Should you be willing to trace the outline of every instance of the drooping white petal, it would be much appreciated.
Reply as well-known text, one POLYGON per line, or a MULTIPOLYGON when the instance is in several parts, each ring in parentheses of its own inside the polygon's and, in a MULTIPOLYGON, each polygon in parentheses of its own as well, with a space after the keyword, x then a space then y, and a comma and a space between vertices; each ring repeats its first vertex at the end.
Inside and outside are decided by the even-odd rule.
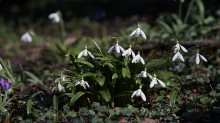
POLYGON ((140 56, 141 63, 144 64, 145 64, 145 63, 144 59, 140 56))
POLYGON ((60 15, 59 17, 58 13, 52 13, 47 17, 53 21, 53 22, 58 23, 60 22, 60 15))
POLYGON ((133 31, 130 35, 131 36, 132 36, 136 33, 137 29, 133 31))
POLYGON ((150 88, 152 88, 156 82, 156 78, 153 78, 150 84, 150 88))
POLYGON ((180 52, 178 52, 173 56, 172 61, 173 61, 178 57, 178 53, 180 52))
POLYGON ((196 57, 196 64, 198 65, 200 61, 199 54, 197 52, 196 57))
POLYGON ((185 52, 189 52, 185 49, 186 48, 181 45, 179 45, 181 49, 185 52))
POLYGON ((206 63, 207 61, 207 60, 204 56, 200 55, 199 55, 206 63))
POLYGON ((149 74, 147 73, 148 76, 152 79, 154 78, 149 74))
POLYGON ((133 59, 135 56, 134 52, 131 50, 132 55, 133 59))
POLYGON ((144 39, 146 39, 146 36, 144 32, 140 29, 141 34, 144 39))
POLYGON ((92 52, 87 51, 90 57, 93 58, 95 57, 90 53, 92 52))
POLYGON ((108 53, 111 53, 113 50, 115 46, 115 45, 111 47, 108 51, 108 53))
POLYGON ((192 56, 189 60, 189 62, 192 62, 195 58, 196 55, 192 56))
POLYGON ((86 85, 89 89, 89 85, 88 82, 85 82, 86 85))
POLYGON ((146 101, 146 97, 144 93, 143 93, 141 89, 140 88, 141 97, 143 101, 146 101))
POLYGON ((126 50, 122 53, 122 57, 123 56, 127 57, 129 54, 128 52, 130 51, 126 50))
POLYGON ((140 33, 140 28, 137 28, 137 30, 135 36, 138 37, 141 32, 140 33))
POLYGON ((120 50, 118 44, 116 44, 115 47, 116 52, 119 53, 120 53, 120 50))
POLYGON ((184 59, 182 55, 178 52, 179 55, 177 56, 181 59, 180 60, 184 62, 184 59))
POLYGON ((139 91, 137 90, 133 92, 131 96, 132 99, 134 96, 135 95, 137 95, 135 94, 139 91))
POLYGON ((119 45, 118 45, 121 51, 124 52, 124 49, 119 45))
POLYGON ((132 63, 136 63, 138 58, 138 55, 137 55, 133 58, 132 63))
POLYGON ((32 42, 32 38, 30 34, 27 32, 26 33, 22 35, 21 40, 21 41, 26 42, 32 42))
POLYGON ((158 79, 156 80, 160 83, 162 87, 166 87, 166 85, 164 84, 165 83, 158 79))
POLYGON ((85 50, 81 51, 83 52, 80 52, 77 58, 79 58, 83 55, 84 55, 85 50))

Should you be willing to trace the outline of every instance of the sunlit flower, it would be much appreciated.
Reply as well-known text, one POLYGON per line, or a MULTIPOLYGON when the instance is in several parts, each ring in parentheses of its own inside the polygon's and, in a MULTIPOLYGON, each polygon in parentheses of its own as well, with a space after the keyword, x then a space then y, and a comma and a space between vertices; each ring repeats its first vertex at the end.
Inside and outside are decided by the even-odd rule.
POLYGON ((0 65, 0 71, 3 69, 1 63, 0 65))
POLYGON ((85 46, 85 49, 81 52, 79 54, 77 58, 80 58, 81 56, 85 56, 85 57, 89 55, 92 59, 93 58, 95 57, 91 54, 92 53, 87 50, 87 46, 85 46))
POLYGON ((145 67, 145 70, 144 71, 140 71, 142 72, 138 74, 137 77, 142 77, 146 78, 148 75, 151 79, 153 77, 145 71, 147 71, 145 67))
POLYGON ((61 76, 55 79, 57 80, 53 81, 56 83, 61 81, 64 82, 66 81, 66 75, 61 74, 61 76))
POLYGON ((199 50, 197 48, 197 54, 193 56, 189 59, 189 62, 193 62, 191 61, 195 60, 197 65, 200 63, 200 57, 203 61, 207 62, 207 59, 203 56, 199 54, 199 50))
POLYGON ((108 53, 110 53, 115 49, 117 53, 120 53, 120 51, 124 52, 124 49, 119 45, 118 44, 118 39, 116 43, 116 44, 111 47, 108 51, 108 53))
POLYGON ((26 33, 22 35, 21 40, 21 41, 26 42, 32 42, 32 38, 30 34, 27 32, 26 33))
POLYGON ((83 77, 82 80, 77 82, 75 85, 76 86, 80 84, 82 86, 83 86, 84 89, 86 89, 86 85, 89 89, 89 85, 88 82, 84 81, 83 77))
POLYGON ((179 52, 178 50, 177 53, 173 56, 172 61, 175 61, 176 57, 177 58, 184 62, 184 58, 183 57, 179 52))
POLYGON ((145 101, 146 101, 146 97, 144 93, 142 92, 141 88, 141 86, 138 90, 134 91, 132 95, 131 96, 132 99, 134 96, 141 96, 142 100, 145 101))
POLYGON ((58 13, 56 12, 57 13, 52 13, 47 17, 50 19, 55 23, 59 23, 60 21, 60 17, 58 13))
POLYGON ((58 84, 52 89, 52 93, 55 89, 58 89, 59 92, 63 91, 64 93, 65 91, 65 89, 60 83, 59 81, 58 84))
POLYGON ((132 55, 133 59, 135 57, 135 53, 133 52, 131 48, 133 46, 130 45, 128 49, 123 52, 122 56, 128 57, 128 56, 132 55))
POLYGON ((178 41, 175 42, 177 42, 175 46, 174 45, 172 49, 174 50, 174 53, 177 53, 180 49, 185 52, 188 52, 185 47, 181 46, 183 45, 180 45, 178 41))
POLYGON ((146 39, 146 35, 145 34, 140 28, 139 22, 138 24, 138 28, 131 33, 130 36, 136 35, 135 36, 137 37, 141 34, 144 39, 146 39))
POLYGON ((156 78, 156 74, 154 74, 154 77, 153 75, 152 80, 150 84, 150 88, 152 88, 155 84, 159 84, 156 82, 159 82, 162 87, 166 87, 166 85, 164 84, 165 83, 160 80, 156 78))
POLYGON ((2 77, 0 81, 0 85, 3 90, 6 91, 15 83, 9 81, 9 79, 7 79, 3 77, 2 77))
POLYGON ((140 56, 140 52, 138 52, 138 54, 133 58, 132 63, 136 63, 140 61, 141 61, 142 64, 146 64, 145 63, 144 59, 140 56))

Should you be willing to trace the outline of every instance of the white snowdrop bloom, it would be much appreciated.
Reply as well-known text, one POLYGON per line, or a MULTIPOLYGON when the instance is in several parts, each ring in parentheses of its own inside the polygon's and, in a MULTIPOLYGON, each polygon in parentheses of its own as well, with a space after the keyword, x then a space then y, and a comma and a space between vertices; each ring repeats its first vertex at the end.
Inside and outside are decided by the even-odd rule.
POLYGON ((52 89, 52 93, 55 89, 58 89, 59 92, 63 91, 64 92, 65 92, 65 88, 59 83, 58 82, 57 86, 56 86, 52 89))
POLYGON ((60 17, 58 13, 52 13, 47 17, 50 19, 55 23, 59 23, 60 21, 60 17))
POLYGON ((75 85, 76 86, 80 84, 82 86, 83 86, 84 89, 86 89, 86 85, 88 88, 89 86, 88 82, 84 81, 83 77, 82 80, 77 82, 75 85))
POLYGON ((56 78, 54 82, 56 83, 61 81, 64 82, 66 81, 66 75, 61 75, 60 77, 56 78))
POLYGON ((81 52, 79 54, 77 58, 80 58, 81 56, 85 56, 85 57, 89 55, 92 59, 93 58, 95 57, 91 54, 92 53, 87 50, 87 46, 85 46, 85 49, 81 52))
POLYGON ((141 34, 144 39, 146 39, 146 36, 144 32, 140 29, 140 25, 138 23, 138 28, 131 33, 130 36, 136 35, 135 36, 137 37, 141 34))
POLYGON ((179 51, 173 56, 172 61, 175 61, 176 57, 177 58, 184 62, 184 58, 183 57, 179 52, 179 51))
POLYGON ((21 41, 26 42, 32 42, 32 38, 30 34, 27 32, 26 33, 22 35, 21 40, 21 41))
POLYGON ((137 77, 142 77, 146 78, 148 75, 151 79, 152 77, 149 73, 145 72, 147 71, 146 67, 144 71, 140 71, 142 72, 138 74, 137 77))
POLYGON ((131 48, 132 46, 130 44, 129 48, 122 53, 122 56, 128 57, 128 56, 132 55, 133 59, 135 56, 135 54, 131 48))
POLYGON ((140 56, 140 52, 138 52, 138 54, 133 58, 132 63, 136 63, 140 61, 141 61, 142 64, 146 64, 145 63, 144 59, 140 56))
POLYGON ((153 75, 152 80, 150 84, 150 88, 152 88, 155 84, 159 84, 156 82, 159 82, 162 87, 166 87, 166 85, 164 84, 165 83, 160 80, 156 78, 156 74, 154 74, 154 77, 153 75))
POLYGON ((133 95, 132 93, 131 98, 133 98, 135 96, 141 96, 142 100, 145 101, 146 101, 146 97, 144 93, 142 92, 141 88, 133 92, 133 95))
POLYGON ((1 63, 0 65, 0 71, 3 69, 1 63))
POLYGON ((207 60, 204 56, 200 55, 198 50, 197 49, 197 54, 193 56, 189 59, 189 62, 193 62, 191 61, 195 60, 197 65, 200 63, 200 57, 203 61, 207 62, 207 60))
POLYGON ((124 50, 119 44, 118 46, 118 42, 117 40, 116 44, 111 47, 108 51, 108 53, 110 53, 115 49, 116 52, 119 53, 120 53, 120 51, 124 52, 124 50))
POLYGON ((177 53, 180 49, 185 52, 188 52, 185 47, 184 47, 178 43, 178 40, 175 46, 174 45, 172 49, 174 50, 174 53, 177 53))

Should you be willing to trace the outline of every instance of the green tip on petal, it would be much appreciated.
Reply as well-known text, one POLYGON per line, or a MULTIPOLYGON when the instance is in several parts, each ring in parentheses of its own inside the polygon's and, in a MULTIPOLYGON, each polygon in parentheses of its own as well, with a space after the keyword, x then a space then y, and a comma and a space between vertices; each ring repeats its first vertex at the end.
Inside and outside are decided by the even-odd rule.
POLYGON ((140 26, 138 22, 137 23, 138 28, 140 28, 140 26))
POLYGON ((132 48, 132 45, 130 43, 129 48, 132 48))
POLYGON ((156 74, 155 73, 153 74, 154 78, 156 78, 156 74))
POLYGON ((147 68, 145 66, 145 71, 147 71, 147 68))
POLYGON ((176 38, 176 43, 179 44, 178 40, 176 38))
POLYGON ((87 46, 85 46, 85 49, 87 49, 87 46))
POLYGON ((139 89, 142 89, 142 86, 140 84, 139 89))

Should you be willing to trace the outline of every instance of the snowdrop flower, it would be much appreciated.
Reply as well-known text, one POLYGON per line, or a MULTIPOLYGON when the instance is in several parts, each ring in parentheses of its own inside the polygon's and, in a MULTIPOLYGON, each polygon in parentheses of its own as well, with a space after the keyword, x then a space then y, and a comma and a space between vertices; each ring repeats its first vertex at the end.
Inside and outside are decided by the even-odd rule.
POLYGON ((184 62, 184 60, 183 56, 179 53, 179 48, 178 50, 174 56, 173 55, 172 61, 175 61, 176 57, 177 58, 184 62))
POLYGON ((156 74, 154 72, 154 77, 153 75, 152 80, 150 84, 150 88, 152 88, 155 84, 159 84, 156 82, 159 82, 162 87, 166 87, 166 85, 164 84, 165 83, 160 80, 156 78, 156 74))
POLYGON ((136 63, 140 61, 141 61, 142 64, 146 64, 145 63, 144 59, 140 56, 140 52, 138 52, 138 54, 133 58, 132 63, 136 63))
POLYGON ((141 96, 142 100, 145 101, 146 101, 146 97, 144 93, 142 92, 141 88, 141 86, 138 90, 134 91, 132 95, 131 96, 132 99, 134 96, 141 96))
POLYGON ((82 86, 83 86, 84 89, 86 89, 86 85, 88 88, 89 86, 88 82, 84 81, 83 77, 82 80, 77 82, 75 85, 76 86, 80 84, 82 86))
POLYGON ((124 52, 124 49, 119 45, 118 44, 118 38, 116 44, 111 47, 108 51, 108 53, 110 53, 114 50, 112 49, 115 49, 117 53, 120 53, 120 51, 124 52))
POLYGON ((141 34, 144 39, 146 39, 146 35, 145 34, 140 28, 139 22, 138 24, 138 28, 131 33, 130 36, 136 35, 135 36, 137 37, 141 34))
POLYGON ((132 55, 133 59, 135 56, 135 55, 131 48, 133 46, 130 44, 128 49, 123 52, 122 56, 128 57, 128 56, 132 55))
POLYGON ((180 45, 178 41, 175 42, 177 42, 175 46, 174 45, 172 49, 174 50, 174 53, 178 53, 176 52, 180 50, 180 49, 185 52, 188 52, 185 47, 181 46, 183 45, 180 45))
POLYGON ((95 57, 91 54, 92 53, 87 50, 87 46, 85 46, 85 50, 84 50, 81 52, 79 54, 77 58, 80 58, 81 56, 85 56, 85 57, 89 55, 92 59, 93 58, 95 57))
POLYGON ((22 35, 21 40, 21 41, 26 42, 32 42, 32 38, 30 34, 27 32, 26 33, 22 35))
POLYGON ((55 89, 58 89, 59 92, 63 91, 64 93, 65 91, 65 89, 60 83, 59 81, 58 84, 52 89, 52 93, 55 89))
POLYGON ((1 63, 0 65, 0 71, 3 69, 1 63))
POLYGON ((60 21, 60 17, 58 13, 56 12, 57 13, 52 13, 47 17, 50 19, 55 23, 59 23, 60 21))
POLYGON ((64 82, 66 81, 66 75, 61 74, 61 76, 54 81, 56 83, 61 81, 64 82))
POLYGON ((144 71, 140 71, 142 72, 138 74, 137 77, 142 77, 146 78, 148 75, 151 79, 153 77, 145 71, 147 71, 146 67, 144 71))
POLYGON ((200 57, 203 61, 207 62, 207 59, 203 56, 199 54, 199 50, 197 48, 197 54, 193 56, 189 59, 189 62, 193 62, 191 61, 195 60, 197 65, 200 63, 200 57))

